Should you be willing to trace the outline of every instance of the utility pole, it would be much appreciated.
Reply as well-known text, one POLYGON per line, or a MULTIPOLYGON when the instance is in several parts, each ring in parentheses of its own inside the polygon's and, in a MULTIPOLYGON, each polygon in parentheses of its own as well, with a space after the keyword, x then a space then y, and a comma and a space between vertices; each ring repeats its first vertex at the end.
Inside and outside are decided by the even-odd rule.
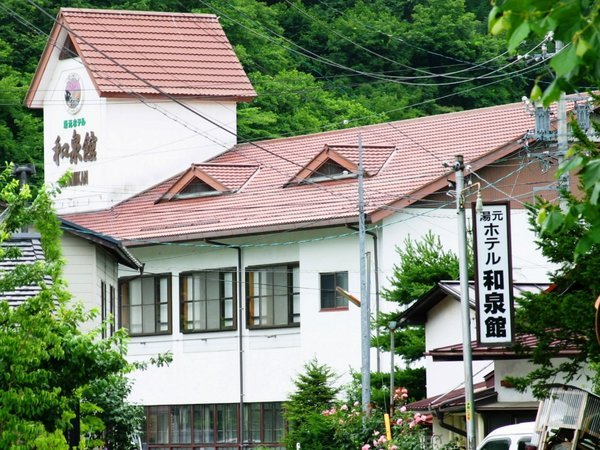
MULTIPOLYGON (((568 136, 567 123, 566 104, 565 93, 561 91, 557 106, 557 154, 559 165, 563 162, 568 149, 568 136)), ((558 185, 559 189, 570 190, 570 181, 568 173, 564 173, 560 176, 558 185)), ((555 46, 555 52, 557 53, 561 51, 563 47, 563 43, 560 41, 556 41, 555 46)))
POLYGON ((367 282, 366 265, 365 237, 364 197, 363 174, 363 156, 362 137, 359 133, 358 138, 358 202, 359 224, 359 251, 360 273, 361 297, 361 352, 362 360, 361 364, 362 380, 362 409, 366 416, 370 414, 370 311, 370 300, 367 282))
POLYGON ((476 433, 474 416, 473 391, 473 377, 472 360, 469 295, 466 222, 463 191, 464 187, 464 163, 462 155, 457 155, 453 167, 455 173, 456 187, 456 206, 458 222, 459 264, 459 269, 461 298, 464 372, 465 380, 464 384, 465 388, 465 408, 467 435, 467 445, 466 450, 475 450, 475 433, 476 433))

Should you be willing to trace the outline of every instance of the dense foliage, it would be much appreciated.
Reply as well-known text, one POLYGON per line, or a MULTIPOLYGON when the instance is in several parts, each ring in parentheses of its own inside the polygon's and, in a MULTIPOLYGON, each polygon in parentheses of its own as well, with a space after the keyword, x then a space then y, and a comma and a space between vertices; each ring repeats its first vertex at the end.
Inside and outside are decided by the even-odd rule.
POLYGON ((541 87, 535 86, 532 96, 534 100, 541 96, 546 106, 559 98, 561 92, 578 92, 586 85, 590 90, 597 89, 600 78, 600 0, 498 0, 489 14, 489 28, 494 35, 506 32, 509 50, 513 50, 525 39, 532 36, 540 37, 550 32, 556 40, 565 46, 554 53, 550 64, 555 76, 552 82, 543 93, 541 87))
MULTIPOLYGON (((406 410, 405 405, 412 396, 407 388, 402 386, 395 389, 393 408, 382 408, 373 403, 366 416, 359 400, 354 399, 356 385, 352 384, 347 390, 337 397, 334 395, 340 390, 333 387, 336 380, 335 375, 328 366, 320 365, 314 360, 305 365, 305 372, 298 375, 295 382, 297 390, 290 395, 285 407, 286 415, 291 424, 286 439, 286 449, 295 450, 298 442, 303 449, 320 450, 384 450, 432 450, 433 446, 430 439, 432 417, 427 414, 414 413, 406 410), (390 421, 389 436, 386 429, 384 416, 390 412, 390 421)), ((438 449, 440 450, 455 450, 459 448, 454 442, 438 449)))
POLYGON ((300 373, 294 381, 296 390, 289 396, 288 400, 284 405, 284 414, 288 427, 285 441, 287 449, 295 449, 297 441, 301 443, 303 448, 308 448, 317 450, 333 448, 328 445, 328 439, 323 439, 324 436, 333 434, 333 427, 322 420, 321 411, 331 408, 340 389, 334 386, 335 381, 335 374, 328 366, 319 364, 315 359, 305 364, 303 373, 300 373))
POLYGON ((574 195, 568 192, 562 192, 562 205, 539 199, 531 210, 531 222, 539 236, 538 245, 548 260, 559 265, 552 275, 553 288, 543 293, 525 295, 519 302, 520 308, 516 309, 517 331, 533 334, 539 342, 534 349, 518 349, 525 352, 532 351, 531 360, 538 366, 527 377, 513 380, 521 389, 534 384, 537 394, 543 394, 545 382, 552 381, 558 373, 567 377, 567 381, 583 376, 586 365, 597 372, 591 376, 598 378, 600 363, 600 349, 596 332, 594 302, 600 295, 600 283, 597 276, 600 266, 600 242, 597 238, 600 228, 598 220, 599 211, 597 202, 599 155, 597 146, 575 127, 580 142, 570 149, 571 158, 562 167, 563 172, 579 166, 579 172, 581 195, 574 195), (571 353, 566 360, 553 360, 566 350, 571 353))
POLYGON ((126 335, 120 330, 110 339, 100 339, 100 329, 86 334, 79 327, 94 314, 84 312, 83 308, 72 303, 61 275, 62 266, 59 223, 51 208, 51 197, 43 188, 34 196, 27 185, 20 187, 9 167, 0 174, 0 203, 5 209, 0 220, 0 261, 19 256, 17 248, 3 245, 15 233, 30 225, 39 233, 46 260, 31 264, 22 264, 8 272, 0 272, 0 293, 13 291, 22 286, 39 285, 40 292, 16 307, 11 307, 5 300, 0 303, 0 448, 13 449, 66 449, 80 441, 81 449, 97 447, 105 442, 121 443, 110 448, 130 450, 131 436, 140 427, 140 409, 125 402, 130 386, 125 376, 131 367, 125 359, 126 349, 126 335))
POLYGON ((296 0, 199 0, 195 2, 171 0, 3 0, 0 5, 0 165, 7 161, 36 163, 39 173, 42 169, 42 124, 40 111, 29 111, 23 105, 24 97, 31 80, 59 7, 79 7, 217 13, 258 94, 257 100, 239 107, 239 141, 312 132, 502 103, 518 100, 532 82, 531 69, 507 60, 500 40, 486 34, 485 20, 487 13, 481 2, 470 0, 296 0))

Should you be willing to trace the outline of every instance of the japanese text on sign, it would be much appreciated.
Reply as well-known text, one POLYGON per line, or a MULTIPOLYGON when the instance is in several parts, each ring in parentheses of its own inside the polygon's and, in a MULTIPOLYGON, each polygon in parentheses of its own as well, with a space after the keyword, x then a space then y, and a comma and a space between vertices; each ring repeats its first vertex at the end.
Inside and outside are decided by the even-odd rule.
POLYGON ((501 204, 484 204, 483 211, 473 213, 475 251, 476 255, 477 334, 479 343, 490 345, 504 345, 512 343, 514 338, 514 333, 512 321, 514 308, 513 304, 510 241, 510 220, 508 203, 501 204))
POLYGON ((81 161, 87 162, 96 160, 97 156, 96 151, 97 138, 93 131, 85 133, 85 136, 82 143, 81 139, 81 135, 74 130, 69 144, 68 142, 61 143, 61 137, 57 136, 52 150, 54 151, 53 160, 59 167, 61 159, 68 159, 70 164, 77 164, 81 161))

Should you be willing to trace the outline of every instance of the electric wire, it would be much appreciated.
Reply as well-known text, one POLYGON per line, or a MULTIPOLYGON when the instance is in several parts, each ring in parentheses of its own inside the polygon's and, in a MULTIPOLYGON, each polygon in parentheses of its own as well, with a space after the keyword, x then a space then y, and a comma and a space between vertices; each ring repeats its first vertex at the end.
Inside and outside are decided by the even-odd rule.
MULTIPOLYGON (((29 0, 30 2, 31 3, 35 6, 39 8, 38 9, 40 8, 36 5, 34 5, 36 4, 31 2, 31 0, 29 0)), ((219 128, 221 128, 220 126, 219 128)), ((278 154, 277 156, 279 156, 278 154)), ((51 17, 51 16, 50 15, 50 17, 51 17)), ((72 30, 71 31, 72 33, 72 30)), ((217 124, 217 126, 218 126, 218 125, 217 124)), ((423 146, 423 148, 424 148, 424 147, 423 146)))
MULTIPOLYGON (((415 86, 439 86, 460 84, 480 79, 486 79, 485 75, 459 80, 461 81, 446 82, 426 83, 407 81, 403 79, 394 77, 387 77, 380 74, 358 70, 338 63, 328 58, 319 55, 297 44, 278 33, 270 29, 263 26, 267 31, 281 39, 282 39, 300 50, 274 42, 288 50, 308 58, 331 66, 336 68, 365 76, 371 78, 388 81, 394 83, 415 86)), ((252 33, 272 41, 274 40, 245 25, 224 12, 202 0, 197 0, 220 16, 222 16, 246 29, 252 33)), ((492 72, 493 73, 511 66, 519 61, 515 60, 506 64, 505 66, 492 72)), ((241 15, 245 14, 237 8, 233 7, 241 15)), ((536 46, 540 46, 546 41, 542 41, 536 46)), ((511 76, 516 75, 513 72, 511 76)))

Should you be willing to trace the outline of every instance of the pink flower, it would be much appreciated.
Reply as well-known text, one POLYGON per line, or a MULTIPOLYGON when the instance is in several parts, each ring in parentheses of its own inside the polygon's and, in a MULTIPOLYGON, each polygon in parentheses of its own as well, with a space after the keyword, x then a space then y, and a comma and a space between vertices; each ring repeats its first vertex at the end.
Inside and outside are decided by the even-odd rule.
POLYGON ((362 446, 361 450, 370 450, 371 448, 371 447, 367 442, 366 444, 362 446))
POLYGON ((390 448, 390 450, 396 450, 399 448, 395 445, 392 445, 390 448))
POLYGON ((400 412, 404 413, 404 411, 405 413, 407 409, 406 406, 402 406, 400 409, 400 412))
POLYGON ((344 411, 348 410, 348 406, 345 404, 343 405, 342 405, 340 409, 344 411))
POLYGON ((401 399, 406 399, 408 398, 408 394, 404 393, 400 395, 401 399))
POLYGON ((403 421, 403 420, 404 419, 400 418, 396 420, 396 425, 402 425, 403 421))
POLYGON ((407 392, 408 392, 406 388, 402 388, 401 391, 402 394, 407 394, 407 392))

